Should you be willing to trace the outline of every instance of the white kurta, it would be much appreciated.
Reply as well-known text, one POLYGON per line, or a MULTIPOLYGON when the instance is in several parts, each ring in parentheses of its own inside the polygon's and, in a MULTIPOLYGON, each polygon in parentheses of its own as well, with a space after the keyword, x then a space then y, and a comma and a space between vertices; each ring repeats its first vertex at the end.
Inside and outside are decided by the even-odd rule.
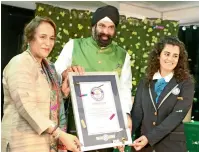
MULTIPOLYGON (((132 108, 131 90, 132 88, 132 76, 130 62, 130 57, 128 53, 126 53, 126 56, 124 64, 122 68, 120 79, 120 86, 121 102, 126 104, 122 105, 124 106, 126 113, 130 113, 130 112, 132 108)), ((67 67, 71 66, 72 62, 72 57, 74 44, 74 40, 72 39, 67 43, 66 43, 56 62, 55 63, 55 67, 58 73, 58 74, 62 75, 61 74, 67 67)))

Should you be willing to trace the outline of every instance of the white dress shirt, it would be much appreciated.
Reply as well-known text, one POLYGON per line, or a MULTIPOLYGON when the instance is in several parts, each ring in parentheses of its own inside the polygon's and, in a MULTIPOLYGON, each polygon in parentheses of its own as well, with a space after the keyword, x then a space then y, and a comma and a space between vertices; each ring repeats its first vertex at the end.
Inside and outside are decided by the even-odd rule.
POLYGON ((164 78, 166 82, 169 82, 172 78, 174 74, 173 72, 169 73, 167 76, 163 77, 161 75, 158 69, 158 72, 155 73, 153 77, 153 80, 158 79, 156 80, 163 78, 164 78))

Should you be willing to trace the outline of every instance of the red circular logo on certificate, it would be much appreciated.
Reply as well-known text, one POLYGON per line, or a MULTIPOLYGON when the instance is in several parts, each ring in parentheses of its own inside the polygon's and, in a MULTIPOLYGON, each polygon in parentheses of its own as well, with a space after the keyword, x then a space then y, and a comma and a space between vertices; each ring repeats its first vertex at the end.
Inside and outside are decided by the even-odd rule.
POLYGON ((102 89, 98 87, 94 87, 93 89, 92 87, 91 94, 92 98, 96 100, 97 101, 101 101, 104 97, 104 93, 102 89))

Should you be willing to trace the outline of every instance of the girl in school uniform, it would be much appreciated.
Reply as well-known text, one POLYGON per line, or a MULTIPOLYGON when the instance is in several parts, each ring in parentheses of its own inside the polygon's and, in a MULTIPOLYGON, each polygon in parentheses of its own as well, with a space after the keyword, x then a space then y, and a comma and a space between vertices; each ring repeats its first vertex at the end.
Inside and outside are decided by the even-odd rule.
POLYGON ((149 58, 148 66, 145 78, 141 80, 138 86, 137 90, 134 104, 131 113, 132 117, 133 125, 132 133, 138 133, 141 135, 136 139, 132 145, 135 151, 144 152, 186 152, 186 145, 185 140, 183 120, 186 115, 191 107, 193 101, 194 91, 194 84, 188 68, 188 59, 184 44, 177 38, 171 36, 167 36, 162 39, 156 44, 154 48, 151 52, 149 58))

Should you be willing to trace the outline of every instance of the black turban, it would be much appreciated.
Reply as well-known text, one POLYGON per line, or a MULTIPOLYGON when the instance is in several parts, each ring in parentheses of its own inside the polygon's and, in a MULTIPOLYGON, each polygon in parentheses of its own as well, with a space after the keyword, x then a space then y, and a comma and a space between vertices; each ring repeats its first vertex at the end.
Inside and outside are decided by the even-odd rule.
POLYGON ((93 15, 91 23, 93 27, 99 20, 100 20, 107 16, 107 17, 111 19, 115 25, 116 26, 118 25, 119 21, 119 13, 117 8, 113 6, 107 5, 108 6, 104 6, 97 9, 93 15))

